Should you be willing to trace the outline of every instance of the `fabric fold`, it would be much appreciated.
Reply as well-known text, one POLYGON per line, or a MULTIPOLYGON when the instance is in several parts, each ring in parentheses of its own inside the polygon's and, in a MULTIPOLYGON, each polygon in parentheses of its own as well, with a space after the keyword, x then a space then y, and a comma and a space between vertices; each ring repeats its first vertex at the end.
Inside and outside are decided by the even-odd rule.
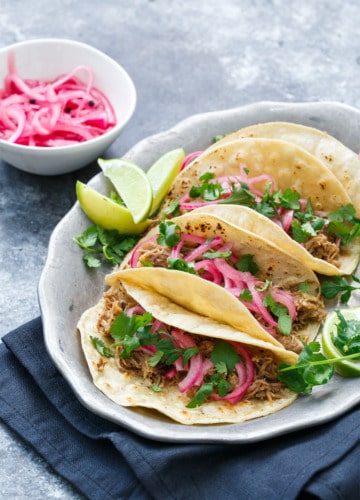
POLYGON ((308 494, 329 500, 360 498, 360 484, 357 467, 360 462, 360 406, 334 421, 287 435, 248 445, 167 443, 146 439, 101 418, 93 414, 80 404, 68 384, 55 367, 45 348, 40 317, 4 336, 0 350, 2 373, 0 387, 0 418, 36 449, 53 468, 90 499, 105 498, 157 498, 184 499, 221 498, 225 500, 239 497, 251 500, 259 497, 296 499, 308 494))

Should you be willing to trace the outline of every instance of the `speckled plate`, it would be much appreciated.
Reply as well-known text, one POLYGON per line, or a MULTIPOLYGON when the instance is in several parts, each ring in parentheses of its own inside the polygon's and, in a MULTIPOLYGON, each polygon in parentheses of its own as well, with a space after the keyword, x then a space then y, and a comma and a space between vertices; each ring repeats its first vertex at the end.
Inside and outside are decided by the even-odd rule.
MULTIPOLYGON (((99 300, 104 289, 105 270, 88 270, 83 263, 81 250, 72 240, 73 236, 81 233, 90 224, 77 202, 55 229, 50 240, 47 260, 39 284, 39 296, 44 328, 45 342, 49 353, 55 364, 71 386, 79 401, 92 412, 139 434, 155 440, 183 442, 226 442, 237 443, 256 442, 335 419, 360 402, 360 388, 358 379, 343 379, 336 376, 327 385, 315 388, 310 396, 300 396, 294 404, 276 414, 239 424, 204 426, 184 426, 171 421, 154 412, 120 407, 108 399, 93 384, 81 348, 76 326, 81 313, 99 300)), ((338 103, 291 103, 261 102, 239 108, 196 115, 189 118, 167 131, 143 140, 128 152, 126 156, 146 169, 162 154, 173 148, 182 147, 188 152, 206 148, 214 136, 220 133, 227 133, 251 124, 268 121, 284 121, 295 122, 325 130, 355 151, 360 150, 360 111, 338 103)), ((105 193, 106 187, 104 176, 99 174, 91 180, 91 186, 105 193)), ((352 307, 360 303, 355 293, 350 302, 352 307)))

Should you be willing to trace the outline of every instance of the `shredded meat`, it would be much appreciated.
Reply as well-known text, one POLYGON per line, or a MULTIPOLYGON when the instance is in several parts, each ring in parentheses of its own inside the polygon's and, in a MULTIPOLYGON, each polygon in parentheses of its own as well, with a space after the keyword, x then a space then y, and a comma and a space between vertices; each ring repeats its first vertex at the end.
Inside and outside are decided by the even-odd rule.
POLYGON ((97 328, 100 333, 105 336, 110 336, 110 326, 113 322, 116 317, 124 310, 126 306, 132 306, 136 304, 127 294, 123 286, 119 282, 103 294, 103 296, 105 305, 98 319, 97 328))
POLYGON ((294 299, 297 312, 297 317, 294 323, 293 327, 295 331, 300 330, 310 322, 320 322, 324 320, 326 316, 325 306, 321 298, 310 294, 297 291, 292 293, 293 299, 294 299))
MULTIPOLYGON (((280 398, 284 385, 277 380, 277 366, 270 355, 261 350, 253 350, 252 357, 254 362, 255 374, 254 380, 246 394, 245 399, 257 399, 269 401, 280 398)), ((163 388, 178 384, 183 376, 180 371, 173 378, 169 379, 163 376, 170 370, 168 365, 162 363, 158 363, 155 368, 149 365, 149 355, 146 351, 138 350, 133 352, 130 358, 123 358, 119 356, 120 348, 118 348, 116 359, 117 365, 120 370, 132 373, 142 379, 146 385, 150 387, 155 384, 163 388)), ((209 357, 215 345, 215 341, 201 336, 192 336, 204 357, 209 357)), ((238 378, 235 372, 228 375, 227 379, 234 387, 238 382, 238 378)), ((187 393, 187 397, 191 400, 195 395, 199 388, 198 386, 193 386, 187 393)), ((207 374, 210 375, 214 369, 207 374)))
POLYGON ((165 373, 169 370, 169 366, 159 363, 156 367, 152 367, 149 363, 149 354, 146 353, 140 350, 136 350, 132 352, 131 357, 125 358, 119 356, 121 349, 118 348, 115 360, 120 371, 130 372, 145 381, 146 385, 151 386, 155 384, 163 387, 166 385, 172 385, 176 382, 179 383, 179 376, 168 380, 164 378, 165 373))
POLYGON ((141 262, 150 263, 155 267, 163 267, 167 268, 167 264, 171 251, 171 249, 166 246, 161 246, 154 242, 148 241, 141 246, 140 251, 139 259, 141 262))
POLYGON ((277 376, 277 366, 272 357, 268 354, 261 350, 262 351, 253 352, 252 357, 255 369, 255 375, 254 380, 247 392, 244 399, 256 399, 272 401, 274 399, 278 399, 282 397, 282 392, 285 385, 278 381, 277 376))
POLYGON ((338 267, 341 265, 338 260, 340 251, 338 246, 334 243, 330 241, 327 235, 323 233, 320 233, 313 237, 312 237, 304 243, 304 246, 309 253, 314 257, 321 259, 338 267))
POLYGON ((289 335, 280 335, 280 333, 277 337, 277 340, 281 343, 286 350, 289 350, 295 352, 296 354, 300 354, 300 353, 303 349, 303 345, 299 337, 299 336, 294 333, 293 333, 289 335))

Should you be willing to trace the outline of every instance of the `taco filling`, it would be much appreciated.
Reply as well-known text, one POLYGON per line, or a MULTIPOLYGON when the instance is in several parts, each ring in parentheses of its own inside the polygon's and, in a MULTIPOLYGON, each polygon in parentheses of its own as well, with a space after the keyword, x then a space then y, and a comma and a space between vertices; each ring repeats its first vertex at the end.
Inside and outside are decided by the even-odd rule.
MULTIPOLYGON (((201 405, 208 400, 225 400, 232 404, 237 404, 240 400, 254 398, 271 401, 280 397, 284 386, 277 378, 277 366, 272 355, 263 351, 249 347, 237 342, 214 339, 199 335, 194 335, 182 329, 168 325, 156 319, 140 305, 133 302, 124 292, 123 286, 114 287, 104 294, 104 308, 99 317, 98 324, 99 333, 112 339, 112 347, 108 348, 107 355, 114 356, 118 369, 140 378, 150 390, 160 391, 167 387, 176 386, 180 393, 186 395, 189 401, 186 406, 190 408, 201 405)), ((102 342, 92 337, 93 345, 104 356, 102 342)))
POLYGON ((298 332, 303 331, 310 322, 320 323, 325 317, 324 305, 321 299, 313 293, 306 281, 293 284, 286 289, 276 285, 269 279, 259 278, 260 267, 253 255, 246 253, 240 254, 235 252, 231 242, 225 242, 220 235, 208 238, 182 230, 174 221, 164 221, 159 226, 159 232, 141 241, 135 248, 131 256, 130 263, 131 268, 144 267, 160 267, 189 273, 220 286, 240 301, 247 310, 251 313, 267 332, 278 340, 288 349, 299 353, 302 348, 298 332))
POLYGON ((123 406, 141 406, 155 409, 184 424, 238 422, 270 414, 290 404, 297 396, 277 379, 277 365, 282 361, 296 363, 297 355, 253 338, 248 335, 180 307, 159 294, 147 291, 136 285, 118 280, 104 294, 100 302, 83 314, 78 324, 83 348, 94 382, 110 399, 123 406))
POLYGON ((314 257, 325 261, 336 267, 340 267, 340 250, 350 244, 360 233, 360 220, 356 216, 355 207, 351 204, 345 205, 334 211, 330 212, 315 210, 310 198, 304 200, 298 192, 289 188, 284 191, 277 189, 277 185, 273 176, 265 174, 249 178, 247 169, 245 164, 240 164, 238 176, 223 176, 217 177, 211 172, 206 172, 199 177, 197 185, 191 187, 165 210, 168 215, 177 209, 180 214, 212 205, 240 205, 248 207, 266 217, 276 224, 296 242, 301 245, 314 257))

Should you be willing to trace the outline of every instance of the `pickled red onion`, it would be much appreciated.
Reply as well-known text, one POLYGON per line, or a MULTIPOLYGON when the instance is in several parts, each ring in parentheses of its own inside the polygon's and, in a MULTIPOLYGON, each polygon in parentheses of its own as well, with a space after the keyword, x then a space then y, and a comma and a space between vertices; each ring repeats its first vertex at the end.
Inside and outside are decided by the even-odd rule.
MULTIPOLYGON (((259 282, 257 278, 248 271, 239 271, 235 266, 238 259, 235 254, 226 259, 221 257, 217 257, 213 259, 203 258, 203 254, 209 250, 222 251, 230 251, 232 247, 231 243, 225 244, 220 236, 210 239, 195 235, 182 233, 179 242, 171 250, 171 258, 180 258, 180 252, 184 242, 189 240, 200 245, 183 258, 187 262, 194 262, 194 267, 196 272, 201 278, 221 286, 241 301, 244 306, 253 314, 260 318, 264 328, 272 335, 276 335, 276 330, 278 327, 278 322, 264 304, 265 295, 270 293, 274 301, 284 305, 287 309, 293 322, 296 318, 296 307, 292 296, 284 290, 274 287, 264 291, 258 289, 264 284, 259 282), (247 289, 251 292, 251 301, 241 299, 241 293, 247 289)), ((145 242, 140 242, 135 248, 130 260, 131 267, 137 267, 140 260, 141 246, 148 242, 158 240, 155 234, 145 242)))
POLYGON ((17 144, 43 147, 64 146, 86 141, 98 137, 115 126, 116 122, 115 113, 111 104, 107 98, 100 90, 93 87, 94 74, 90 68, 83 66, 78 66, 68 73, 51 81, 29 80, 22 79, 16 72, 13 53, 8 60, 8 73, 4 81, 4 88, 0 90, 0 139, 17 144), (76 75, 80 71, 85 71, 87 75, 87 83, 83 83, 76 75))
POLYGON ((192 153, 191 153, 188 155, 187 155, 182 164, 180 170, 182 170, 190 163, 196 158, 202 154, 202 151, 197 151, 192 153))
POLYGON ((238 382, 234 389, 226 395, 222 397, 217 394, 213 394, 212 398, 216 400, 224 400, 228 401, 232 404, 239 402, 247 391, 254 379, 254 365, 250 355, 245 347, 239 344, 234 342, 228 341, 235 349, 242 358, 240 362, 235 365, 235 369, 238 377, 238 382))

